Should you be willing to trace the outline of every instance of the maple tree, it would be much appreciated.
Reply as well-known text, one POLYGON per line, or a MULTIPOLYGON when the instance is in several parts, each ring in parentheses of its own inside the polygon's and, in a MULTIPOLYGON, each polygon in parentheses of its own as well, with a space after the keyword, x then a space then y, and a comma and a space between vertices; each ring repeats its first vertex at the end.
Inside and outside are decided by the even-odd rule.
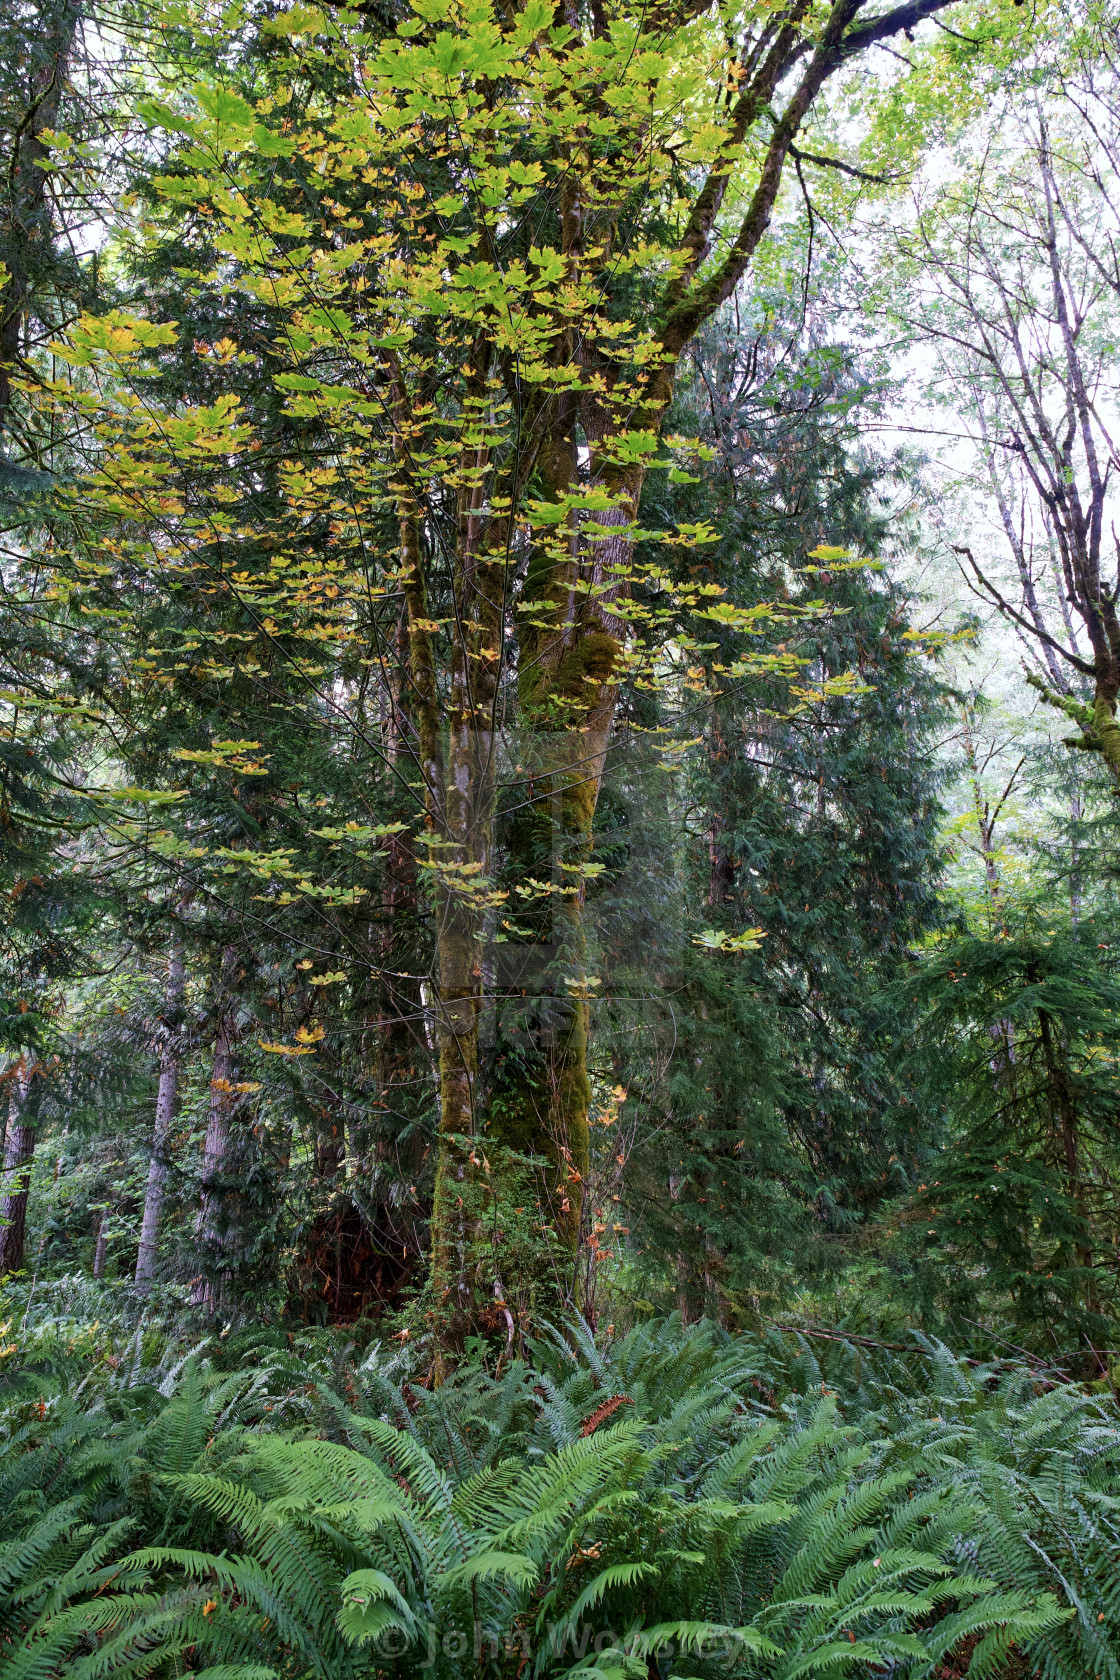
MULTIPOLYGON (((942 9, 943 0, 923 0, 868 17, 864 5, 594 7, 587 16, 535 0, 510 11, 438 0, 385 32, 357 13, 293 6, 261 24, 277 45, 266 95, 253 99, 217 79, 141 109, 154 130, 174 135, 147 237, 170 223, 213 258, 208 284, 254 300, 256 339, 195 346, 221 370, 252 362, 285 394, 285 425, 314 443, 286 452, 227 385, 209 403, 167 404, 143 377, 176 342, 176 326, 119 312, 83 318, 63 350, 79 377, 46 385, 46 401, 90 415, 101 453, 82 502, 100 526, 94 563, 149 590, 189 592, 207 611, 192 621, 194 666, 217 682, 275 658, 348 729, 353 686, 372 670, 393 696, 399 772, 420 808, 410 830, 437 924, 441 1155, 432 1224, 434 1293, 449 1312, 464 1284, 462 1207, 476 1136, 551 1161, 557 1223, 574 1242, 587 1167, 589 975, 584 921, 594 816, 621 686, 686 680, 707 624, 739 641, 716 682, 767 669, 797 683, 795 652, 753 653, 752 634, 791 608, 728 606, 719 585, 680 581, 634 561, 642 487, 652 470, 680 479, 699 457, 696 441, 660 435, 682 356, 697 331, 734 292, 771 220, 791 146, 825 83, 860 54, 942 9), (548 944, 545 1022, 518 1098, 484 1117, 477 1090, 485 966, 499 920, 510 924, 502 943, 548 944), (492 878, 497 790, 521 785, 523 872, 511 895, 492 878), (331 63, 337 85, 297 101, 292 88, 308 55, 331 63), (217 648, 219 604, 236 605, 250 646, 217 648)), ((253 740, 216 740, 181 756, 248 777, 264 771, 253 740)), ((679 521, 660 541, 687 553, 712 539, 706 523, 679 521)), ((272 903, 313 891, 336 906, 359 889, 314 886, 305 875, 272 903)), ((227 856, 268 879, 285 874, 285 857, 227 856)), ((160 660, 135 659, 132 681, 159 685, 160 660)))

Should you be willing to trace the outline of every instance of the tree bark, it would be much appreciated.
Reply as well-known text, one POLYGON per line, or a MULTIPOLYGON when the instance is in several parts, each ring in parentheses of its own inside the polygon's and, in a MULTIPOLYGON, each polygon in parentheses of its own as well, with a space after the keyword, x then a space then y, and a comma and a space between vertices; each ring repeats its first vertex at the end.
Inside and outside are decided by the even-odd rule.
MULTIPOLYGON (((424 1210, 416 1188, 428 1148, 423 1129, 413 1119, 418 1107, 413 1094, 419 1078, 422 1088, 432 1073, 423 1027, 424 1003, 414 958, 418 904, 415 848, 407 834, 389 834, 382 843, 383 865, 382 923, 377 946, 377 1083, 382 1107, 405 1132, 403 1142, 398 1131, 394 1161, 390 1141, 382 1131, 378 1152, 402 1185, 400 1199, 379 1195, 379 1221, 399 1244, 403 1260, 415 1264, 422 1250, 424 1210)), ((386 742, 386 757, 393 768, 407 764, 408 742, 415 729, 409 702, 409 653, 406 618, 402 613, 397 626, 395 664, 389 683, 389 726, 386 742)))
MULTIPOLYGON (((468 1255, 473 1237, 469 1190, 472 1152, 467 1141, 478 1129, 479 1030, 483 1004, 483 936, 492 854, 495 778, 495 708, 502 658, 510 527, 507 518, 483 518, 483 490, 489 463, 487 448, 480 446, 469 460, 457 501, 453 604, 456 633, 453 637, 446 739, 440 723, 422 564, 418 498, 407 487, 399 501, 400 548, 409 626, 410 669, 429 854, 426 862, 436 901, 439 1027, 440 1135, 431 1226, 431 1279, 436 1323, 445 1347, 454 1349, 473 1304, 468 1255)), ((395 451, 407 485, 410 478, 409 442, 412 421, 402 383, 394 372, 395 451)), ((484 372, 471 374, 473 393, 481 400, 487 386, 484 372)), ((492 352, 480 341, 473 364, 484 369, 492 352)))
POLYGON ((32 1060, 21 1077, 13 1105, 16 1111, 10 1122, 4 1157, 4 1186, 0 1212, 0 1277, 20 1271, 24 1264, 27 1213, 30 1179, 36 1141, 43 1072, 40 1064, 32 1060))
POLYGON ((437 1313, 449 1324, 471 1311, 471 1287, 467 1275, 473 1224, 470 1209, 471 1153, 468 1141, 480 1126, 478 1096, 479 1036, 483 1002, 483 928, 492 850, 494 775, 494 740, 491 679, 477 644, 492 645, 497 635, 489 610, 487 568, 477 562, 465 566, 467 611, 477 622, 468 644, 457 648, 452 683, 445 800, 445 846, 430 856, 437 898, 440 1050, 440 1141, 432 1219, 432 1284, 437 1313))
POLYGON ((182 940, 179 931, 174 929, 169 956, 168 977, 163 1010, 164 1032, 160 1055, 160 1067, 152 1145, 134 1282, 138 1294, 147 1295, 154 1278, 158 1254, 158 1240, 169 1169, 168 1144, 176 1113, 182 1044, 182 1030, 179 1018, 184 988, 185 968, 182 940))
POLYGON ((8 273, 0 292, 0 435, 8 428, 12 396, 11 376, 14 364, 18 361, 21 333, 33 302, 37 267, 53 243, 52 213, 48 192, 48 153, 39 136, 55 127, 80 13, 77 0, 62 0, 47 22, 28 90, 29 104, 13 138, 11 158, 5 163, 9 186, 2 233, 2 254, 8 273))
POLYGON ((221 1011, 214 1044, 207 1131, 204 1142, 200 1205, 196 1223, 196 1246, 202 1264, 192 1292, 192 1303, 213 1312, 221 1305, 223 1293, 222 1253, 229 1243, 227 1189, 223 1179, 229 1151, 234 1098, 236 1031, 233 1015, 235 1005, 224 982, 234 959, 231 949, 224 954, 221 1011))
POLYGON ((93 1277, 99 1280, 103 1277, 107 1258, 108 1236, 110 1221, 110 1211, 108 1205, 102 1209, 94 1251, 92 1270, 93 1277))

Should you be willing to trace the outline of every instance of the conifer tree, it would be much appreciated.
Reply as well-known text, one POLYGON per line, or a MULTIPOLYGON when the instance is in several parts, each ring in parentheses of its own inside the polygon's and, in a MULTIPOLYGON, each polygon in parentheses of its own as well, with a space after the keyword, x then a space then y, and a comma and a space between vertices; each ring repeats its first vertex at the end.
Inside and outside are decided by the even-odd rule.
POLYGON ((998 938, 959 937, 926 962, 911 986, 929 1003, 914 1068, 937 1067, 937 1082, 928 1081, 926 1101, 946 1108, 946 1146, 928 1162, 929 1180, 900 1212, 920 1295, 948 1315, 975 1313, 977 1298, 990 1319, 1011 1325, 1016 1340, 1059 1347, 1078 1358, 1099 1344, 1105 1316, 1113 1317, 1115 1280, 1110 1260, 1116 1242, 1115 1093, 1108 1069, 1115 1032, 1116 995, 1110 948, 1112 925, 1087 919, 1074 931, 1020 908, 998 938), (992 1022, 1002 1022, 1002 1037, 993 1038, 992 1022))
POLYGON ((704 410, 688 419, 717 449, 718 468, 680 495, 719 526, 722 541, 705 552, 704 571, 740 609, 756 605, 777 587, 792 604, 825 596, 832 610, 824 637, 809 619, 794 640, 783 624, 768 632, 817 679, 856 671, 858 686, 816 698, 783 680, 749 679, 710 702, 700 748, 686 760, 690 892, 707 922, 674 1009, 675 1050, 664 1095, 650 1091, 650 1137, 629 1168, 654 1254, 670 1242, 679 1254, 679 1287, 690 1311, 708 1301, 756 1311, 763 1291, 780 1297, 786 1275, 828 1268, 828 1247, 864 1226, 924 1157, 924 1115, 898 1058, 915 1013, 895 987, 921 941, 940 924, 939 782, 934 750, 946 699, 925 657, 937 648, 911 628, 912 604, 875 552, 893 540, 885 511, 905 462, 877 461, 854 447, 863 385, 850 354, 815 335, 794 306, 760 293, 753 335, 726 324, 702 340, 688 396, 704 410))

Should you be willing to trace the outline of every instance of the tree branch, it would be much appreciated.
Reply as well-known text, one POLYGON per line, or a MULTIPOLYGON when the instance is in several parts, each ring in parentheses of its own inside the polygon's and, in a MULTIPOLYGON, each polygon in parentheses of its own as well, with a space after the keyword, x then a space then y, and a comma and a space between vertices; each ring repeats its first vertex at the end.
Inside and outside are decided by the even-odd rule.
POLYGON ((969 547, 948 544, 954 553, 966 556, 983 590, 1001 612, 1063 657, 1084 675, 1096 678, 1095 666, 1073 654, 1047 633, 1032 623, 1011 606, 980 570, 969 547))
POLYGON ((662 304, 667 316, 662 339, 671 365, 701 326, 735 290, 768 227, 780 187, 784 163, 805 116, 822 86, 842 63, 895 32, 912 28, 918 23, 953 4, 955 0, 916 0, 894 9, 858 29, 848 29, 861 8, 862 0, 836 0, 811 58, 776 127, 755 188, 732 246, 718 270, 695 290, 680 296, 676 285, 670 288, 662 304))
POLYGON ((860 169, 839 159, 805 151, 791 143, 788 149, 790 156, 796 161, 835 169, 856 179, 873 184, 888 184, 905 178, 902 173, 887 175, 874 174, 860 169))
POLYGON ((909 4, 899 6, 846 35, 841 44, 841 56, 846 58, 861 52, 894 34, 911 30, 921 22, 947 7, 954 0, 914 0, 909 4))

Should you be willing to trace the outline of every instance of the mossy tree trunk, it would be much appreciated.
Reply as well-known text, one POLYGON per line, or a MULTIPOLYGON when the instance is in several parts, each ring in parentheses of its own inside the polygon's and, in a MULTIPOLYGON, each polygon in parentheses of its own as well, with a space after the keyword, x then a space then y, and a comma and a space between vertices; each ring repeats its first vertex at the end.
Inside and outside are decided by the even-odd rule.
MULTIPOLYGON (((569 1244, 577 1241, 588 1161, 590 989, 585 893, 578 865, 587 862, 624 664, 625 614, 645 465, 672 399, 677 366, 693 337, 738 287, 769 224, 791 147, 821 87, 847 60, 941 9, 947 0, 914 0, 856 27, 863 0, 837 0, 805 36, 806 0, 759 20, 732 66, 720 139, 668 263, 650 339, 627 318, 639 296, 614 279, 644 213, 645 176, 627 177, 625 158, 645 154, 655 100, 645 84, 610 135, 614 108, 587 82, 581 56, 586 26, 613 48, 614 19, 598 12, 589 27, 573 5, 557 9, 558 38, 549 50, 557 71, 541 133, 549 256, 528 255, 551 278, 512 308, 499 283, 470 293, 456 319, 472 322, 448 379, 446 322, 425 277, 420 311, 437 353, 385 353, 394 430, 394 480, 425 823, 421 844, 435 912, 440 1043, 440 1139, 431 1234, 433 1312, 444 1326, 468 1308, 469 1187, 480 1127, 555 1162, 557 1224, 569 1244), (544 775, 530 801, 548 809, 552 832, 552 862, 567 865, 575 891, 558 897, 551 928, 556 981, 549 997, 548 1042, 536 1045, 528 1081, 487 1116, 479 1092, 479 1040, 493 836, 497 711, 510 692, 502 680, 507 641, 518 649, 518 738, 537 741, 544 775), (729 229, 725 203, 750 131, 768 123, 759 166, 729 229), (560 523, 535 518, 540 497, 565 504, 560 523), (436 631, 451 643, 437 668, 436 631), (446 540, 452 491, 456 497, 453 540, 446 540), (584 490, 595 498, 586 510, 573 505, 584 490), (516 603, 536 609, 513 623, 516 603), (533 535, 547 524, 556 542, 533 535), (572 114, 554 125, 553 107, 572 114)), ((488 74, 470 91, 471 162, 506 155, 508 130, 488 74)), ((487 213, 482 195, 469 242, 484 272, 502 273, 507 229, 487 213)), ((691 17, 656 8, 636 28, 652 45, 691 17)), ((440 129, 433 154, 446 158, 449 130, 440 129)))
MULTIPOLYGON (((439 1140, 431 1223, 431 1288, 442 1370, 445 1353, 454 1351, 468 1326, 472 1308, 470 1183, 472 1140, 480 1126, 478 1095, 479 1035, 483 1001, 483 934, 492 862, 498 702, 510 560, 509 520, 484 516, 484 493, 491 467, 487 447, 480 446, 461 474, 457 498, 451 586, 453 624, 445 729, 441 712, 425 564, 421 488, 411 466, 412 439, 419 432, 397 364, 390 359, 395 451, 400 473, 398 516, 401 566, 409 635, 409 710, 415 722, 416 758, 421 780, 424 815, 420 865, 428 877, 436 916, 436 1006, 438 1015, 440 1103, 439 1140)), ((487 381, 481 372, 471 375, 474 400, 483 401, 487 381)), ((491 354, 484 340, 476 346, 475 366, 487 369, 491 354)))

